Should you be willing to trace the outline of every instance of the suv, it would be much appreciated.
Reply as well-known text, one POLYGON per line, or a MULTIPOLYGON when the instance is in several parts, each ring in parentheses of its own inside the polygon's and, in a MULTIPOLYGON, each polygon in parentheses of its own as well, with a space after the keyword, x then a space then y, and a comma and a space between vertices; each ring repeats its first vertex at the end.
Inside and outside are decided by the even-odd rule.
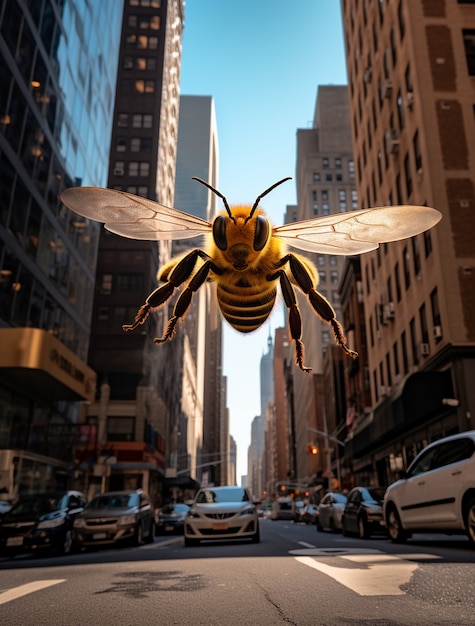
POLYGON ((475 543, 475 431, 467 431, 435 441, 423 449, 416 457, 405 472, 401 472, 400 479, 388 487, 384 500, 384 514, 390 538, 393 542, 402 542, 411 536, 412 531, 427 532, 466 533, 472 543, 475 543))
POLYGON ((73 527, 73 537, 75 544, 78 548, 122 543, 128 541, 140 545, 145 542, 153 544, 155 533, 155 516, 153 504, 148 495, 140 489, 108 492, 96 495, 89 503, 81 514, 75 519, 73 527))

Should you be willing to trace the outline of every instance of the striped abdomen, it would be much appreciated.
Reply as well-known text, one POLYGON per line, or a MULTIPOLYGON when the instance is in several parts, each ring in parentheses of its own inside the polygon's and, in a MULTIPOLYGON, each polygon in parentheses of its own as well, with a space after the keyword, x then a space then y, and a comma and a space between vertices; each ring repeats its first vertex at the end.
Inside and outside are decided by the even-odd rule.
POLYGON ((243 333, 251 332, 257 329, 265 322, 273 308, 276 297, 276 291, 275 282, 266 282, 265 280, 258 285, 250 285, 245 279, 241 279, 235 283, 231 282, 221 283, 217 283, 217 297, 222 314, 229 324, 236 330, 243 333))

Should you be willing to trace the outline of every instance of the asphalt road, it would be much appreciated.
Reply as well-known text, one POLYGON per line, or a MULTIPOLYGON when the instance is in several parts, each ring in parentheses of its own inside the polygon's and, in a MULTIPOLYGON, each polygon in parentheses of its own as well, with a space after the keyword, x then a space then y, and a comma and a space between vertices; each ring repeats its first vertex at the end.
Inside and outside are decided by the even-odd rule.
POLYGON ((104 549, 67 557, 33 558, 27 555, 9 559, 0 559, 0 621, 3 626, 47 625, 52 626, 122 626, 159 625, 254 626, 294 625, 331 626, 341 625, 400 626, 475 625, 475 551, 464 537, 429 536, 419 535, 405 545, 394 546, 384 536, 369 539, 345 538, 340 534, 318 533, 315 527, 281 521, 261 520, 261 543, 234 542, 207 543, 185 549, 182 537, 157 537, 154 545, 104 549))

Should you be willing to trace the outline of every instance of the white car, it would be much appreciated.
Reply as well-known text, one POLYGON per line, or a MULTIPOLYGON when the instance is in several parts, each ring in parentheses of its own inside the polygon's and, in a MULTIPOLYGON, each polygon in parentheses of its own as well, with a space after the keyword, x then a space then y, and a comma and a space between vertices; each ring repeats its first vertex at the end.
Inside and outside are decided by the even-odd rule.
POLYGON ((196 495, 195 500, 187 514, 184 527, 184 538, 185 546, 197 545, 201 540, 220 539, 238 539, 247 538, 259 543, 260 539, 258 512, 252 497, 248 489, 236 486, 201 488, 196 495))
POLYGON ((384 516, 390 538, 393 542, 402 542, 411 536, 411 532, 443 532, 453 534, 466 533, 472 543, 475 543, 475 431, 467 431, 438 440, 430 444, 419 453, 400 479, 388 487, 384 499, 384 516))

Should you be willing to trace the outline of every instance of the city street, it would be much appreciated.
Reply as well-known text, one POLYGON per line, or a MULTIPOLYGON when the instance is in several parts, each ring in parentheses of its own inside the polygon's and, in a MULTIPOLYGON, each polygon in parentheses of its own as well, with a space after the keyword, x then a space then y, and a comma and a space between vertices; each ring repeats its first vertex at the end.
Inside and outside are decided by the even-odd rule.
POLYGON ((465 537, 437 535, 417 535, 405 545, 392 545, 385 536, 365 540, 317 531, 315 526, 263 519, 261 523, 261 543, 208 543, 185 549, 182 537, 157 537, 152 545, 97 550, 68 557, 34 558, 26 556, 0 560, 0 613, 3 626, 46 624, 53 626, 174 624, 179 625, 313 625, 324 626, 365 624, 398 626, 471 625, 475 624, 475 552, 465 537))

